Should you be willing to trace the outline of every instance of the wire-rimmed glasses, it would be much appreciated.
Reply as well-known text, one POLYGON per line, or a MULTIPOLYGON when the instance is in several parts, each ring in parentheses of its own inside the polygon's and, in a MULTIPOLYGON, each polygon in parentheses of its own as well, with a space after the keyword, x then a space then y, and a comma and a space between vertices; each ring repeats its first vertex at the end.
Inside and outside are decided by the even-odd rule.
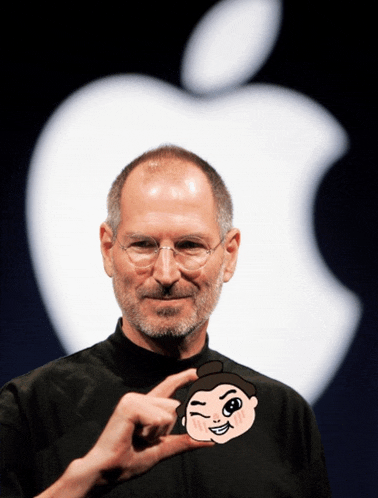
POLYGON ((123 244, 116 238, 123 251, 125 251, 131 263, 138 268, 147 268, 155 264, 161 249, 172 250, 176 263, 185 270, 190 271, 198 270, 204 267, 211 256, 223 241, 223 239, 213 248, 209 248, 207 244, 200 238, 189 236, 178 239, 175 243, 174 247, 164 246, 159 246, 159 243, 152 237, 140 234, 127 235, 123 244))

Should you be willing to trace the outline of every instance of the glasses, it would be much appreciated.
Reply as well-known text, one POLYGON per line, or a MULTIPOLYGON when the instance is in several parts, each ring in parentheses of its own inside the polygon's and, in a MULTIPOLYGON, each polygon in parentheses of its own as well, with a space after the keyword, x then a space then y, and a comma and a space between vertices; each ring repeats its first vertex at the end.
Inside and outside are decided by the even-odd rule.
POLYGON ((223 239, 213 248, 209 248, 203 240, 192 237, 186 237, 176 241, 174 247, 162 246, 160 248, 158 243, 154 238, 147 236, 136 234, 127 237, 125 243, 121 244, 117 238, 117 240, 122 250, 126 252, 132 264, 138 268, 147 268, 155 264, 161 249, 172 250, 176 263, 185 270, 191 271, 198 270, 204 267, 211 256, 223 241, 223 239))

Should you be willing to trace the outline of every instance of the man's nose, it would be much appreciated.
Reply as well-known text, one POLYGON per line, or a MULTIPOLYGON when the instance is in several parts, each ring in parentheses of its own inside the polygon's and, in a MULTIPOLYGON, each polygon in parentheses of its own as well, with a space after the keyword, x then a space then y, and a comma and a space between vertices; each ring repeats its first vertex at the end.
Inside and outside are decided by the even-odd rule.
POLYGON ((159 248, 159 252, 156 260, 154 266, 153 275, 156 280, 162 285, 166 287, 172 285, 181 278, 181 273, 175 259, 174 250, 173 248, 163 246, 159 248))

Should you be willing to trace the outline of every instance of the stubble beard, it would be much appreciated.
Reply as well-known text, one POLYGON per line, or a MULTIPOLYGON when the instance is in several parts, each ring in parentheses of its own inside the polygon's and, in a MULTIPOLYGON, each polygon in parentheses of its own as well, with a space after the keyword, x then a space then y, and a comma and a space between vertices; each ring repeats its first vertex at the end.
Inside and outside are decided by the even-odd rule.
MULTIPOLYGON (((182 339, 192 334, 202 326, 209 318, 216 306, 219 300, 223 284, 223 277, 224 271, 222 267, 214 281, 207 283, 207 287, 200 291, 195 289, 191 298, 194 302, 193 310, 190 315, 175 319, 181 312, 181 308, 170 305, 168 300, 166 306, 162 306, 156 313, 156 317, 162 319, 159 323, 152 323, 152 320, 142 311, 140 303, 140 298, 136 298, 129 292, 127 292, 127 284, 117 273, 113 277, 113 287, 116 299, 124 317, 132 327, 142 334, 154 339, 167 339, 171 338, 182 339)), ((171 292, 175 297, 175 291, 171 292)))

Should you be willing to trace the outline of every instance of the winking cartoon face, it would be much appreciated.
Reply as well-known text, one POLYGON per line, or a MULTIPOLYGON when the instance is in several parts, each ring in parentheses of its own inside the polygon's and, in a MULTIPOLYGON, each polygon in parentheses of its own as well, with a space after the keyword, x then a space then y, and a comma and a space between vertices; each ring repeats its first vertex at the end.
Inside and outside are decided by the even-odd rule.
POLYGON ((222 444, 246 432, 253 424, 255 417, 255 408, 258 402, 255 396, 248 398, 246 394, 240 389, 230 384, 223 384, 218 386, 211 391, 197 391, 192 397, 187 406, 186 413, 182 420, 183 425, 186 425, 187 432, 194 439, 200 441, 211 441, 222 444))
POLYGON ((221 362, 209 362, 198 369, 199 378, 193 385, 189 393, 189 401, 178 408, 178 414, 182 416, 182 422, 191 438, 200 441, 211 441, 222 444, 244 433, 251 428, 255 419, 255 409, 258 403, 253 385, 235 374, 221 372, 223 366, 221 362))

